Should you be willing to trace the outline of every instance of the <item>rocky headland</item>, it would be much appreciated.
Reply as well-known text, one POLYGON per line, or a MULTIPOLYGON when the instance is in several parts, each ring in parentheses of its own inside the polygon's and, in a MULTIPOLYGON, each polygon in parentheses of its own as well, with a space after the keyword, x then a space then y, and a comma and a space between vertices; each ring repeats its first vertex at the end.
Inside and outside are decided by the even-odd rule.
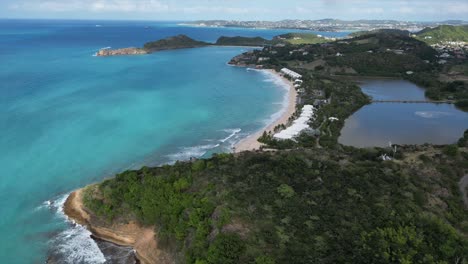
POLYGON ((134 55, 148 54, 160 51, 180 49, 195 48, 210 46, 244 46, 259 47, 279 42, 277 41, 272 41, 257 37, 220 37, 215 44, 193 39, 185 35, 178 35, 159 40, 145 43, 142 48, 133 47, 117 49, 102 49, 95 55, 102 57, 111 56, 134 55))
MULTIPOLYGON (((97 238, 122 246, 126 246, 133 247, 135 251, 135 255, 142 264, 150 264, 154 263, 169 264, 175 263, 174 258, 166 252, 159 249, 155 236, 154 226, 150 227, 144 227, 135 222, 131 221, 127 223, 111 223, 98 217, 87 210, 83 203, 83 195, 84 189, 79 189, 69 195, 64 205, 64 211, 67 216, 79 224, 87 227, 93 234, 97 238)), ((85 188, 92 188, 91 185, 85 188)))

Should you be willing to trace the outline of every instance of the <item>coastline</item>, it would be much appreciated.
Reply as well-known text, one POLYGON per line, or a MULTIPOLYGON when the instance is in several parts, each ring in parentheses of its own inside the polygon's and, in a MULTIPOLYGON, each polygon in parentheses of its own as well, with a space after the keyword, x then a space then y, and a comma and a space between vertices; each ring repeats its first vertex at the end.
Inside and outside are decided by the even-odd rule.
POLYGON ((67 198, 63 208, 65 215, 71 220, 78 224, 86 227, 96 238, 113 243, 120 246, 125 246, 132 247, 139 262, 143 264, 159 263, 164 264, 171 264, 175 263, 174 259, 167 253, 159 249, 155 237, 154 227, 143 227, 134 222, 130 222, 125 224, 108 223, 101 221, 86 211, 82 199, 83 190, 91 186, 86 187, 72 192, 67 198))
MULTIPOLYGON (((135 257, 143 264, 155 263, 170 264, 175 263, 173 256, 159 249, 155 237, 154 227, 143 227, 134 222, 124 224, 108 223, 91 214, 86 209, 83 203, 83 191, 87 188, 93 187, 92 185, 73 191, 67 198, 63 206, 63 210, 66 216, 74 222, 87 228, 92 234, 96 238, 113 243, 117 245, 132 247, 135 252, 135 257)), ((275 71, 271 70, 264 70, 274 75, 287 85, 288 89, 285 99, 285 103, 280 111, 276 112, 280 115, 265 127, 243 139, 235 145, 237 152, 258 150, 263 145, 256 140, 262 135, 264 131, 270 132, 277 126, 281 124, 286 124, 291 116, 295 113, 296 107, 297 93, 293 83, 275 71)))
POLYGON ((265 127, 258 131, 248 136, 234 145, 235 151, 233 152, 237 153, 245 151, 253 151, 258 150, 262 147, 262 143, 258 142, 258 138, 261 137, 264 132, 273 132, 274 128, 279 125, 288 123, 289 119, 293 116, 296 111, 297 93, 293 82, 287 79, 274 70, 268 69, 267 71, 271 73, 280 78, 283 82, 288 84, 287 101, 287 105, 278 112, 282 114, 265 127))

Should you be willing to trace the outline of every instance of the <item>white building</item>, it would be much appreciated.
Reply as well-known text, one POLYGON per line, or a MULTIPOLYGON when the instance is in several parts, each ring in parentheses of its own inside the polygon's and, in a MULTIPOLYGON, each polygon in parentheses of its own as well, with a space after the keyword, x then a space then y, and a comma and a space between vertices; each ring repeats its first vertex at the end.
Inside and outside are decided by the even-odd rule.
POLYGON ((282 68, 284 69, 281 69, 281 73, 290 77, 293 79, 301 79, 302 77, 303 76, 293 71, 286 68, 282 68))
POLYGON ((292 139, 300 134, 304 129, 309 128, 308 122, 314 115, 315 108, 311 105, 305 105, 302 110, 302 112, 299 118, 295 120, 291 126, 273 136, 276 139, 284 140, 288 139, 292 139))

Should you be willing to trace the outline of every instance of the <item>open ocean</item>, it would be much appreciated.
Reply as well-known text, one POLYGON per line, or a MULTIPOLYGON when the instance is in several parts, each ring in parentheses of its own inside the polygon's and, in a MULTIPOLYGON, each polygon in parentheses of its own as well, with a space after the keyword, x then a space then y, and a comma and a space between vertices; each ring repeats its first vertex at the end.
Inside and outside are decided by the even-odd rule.
MULTIPOLYGON (((144 165, 155 165, 209 155, 215 152, 230 151, 234 143, 264 126, 281 111, 287 90, 275 76, 267 73, 228 66, 227 62, 233 57, 249 49, 238 47, 213 47, 161 52, 143 56, 99 58, 92 55, 101 48, 108 47, 117 48, 133 46, 142 46, 145 42, 179 34, 185 34, 195 39, 214 42, 219 36, 260 36, 268 38, 293 30, 266 30, 227 28, 203 28, 183 26, 167 22, 26 20, 0 20, 0 235, 0 263, 44 263, 50 255, 59 263, 104 263, 110 256, 103 253, 87 231, 66 221, 61 206, 67 194, 72 190, 101 180, 125 169, 137 169, 144 165)), ((347 33, 319 33, 328 36, 343 36, 347 33)))

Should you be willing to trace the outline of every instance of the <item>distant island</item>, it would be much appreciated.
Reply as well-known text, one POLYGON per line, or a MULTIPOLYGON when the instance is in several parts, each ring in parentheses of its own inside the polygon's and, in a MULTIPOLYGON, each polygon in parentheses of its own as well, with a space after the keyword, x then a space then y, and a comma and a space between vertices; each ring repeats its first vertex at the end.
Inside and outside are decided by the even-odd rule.
POLYGON ((142 48, 134 48, 136 47, 117 49, 103 49, 97 52, 96 56, 112 56, 131 55, 135 55, 148 54, 159 51, 189 48, 194 48, 208 46, 213 44, 205 42, 195 40, 185 35, 179 35, 151 42, 145 43, 142 48))
POLYGON ((421 30, 427 27, 435 27, 441 25, 467 25, 468 21, 457 20, 453 20, 438 22, 415 22, 391 20, 357 20, 351 21, 335 19, 322 19, 320 20, 292 20, 270 21, 248 21, 226 20, 202 20, 183 23, 189 25, 203 27, 232 27, 255 28, 280 29, 295 29, 319 31, 365 31, 388 28, 404 30, 408 30, 414 32, 421 30))
POLYGON ((289 34, 286 34, 274 37, 271 41, 260 37, 248 37, 236 36, 232 37, 222 36, 214 43, 210 43, 193 39, 185 35, 178 35, 151 42, 145 43, 143 47, 132 47, 116 49, 102 49, 97 52, 96 56, 104 57, 109 56, 138 55, 148 54, 160 51, 191 48, 196 48, 210 46, 238 46, 261 47, 268 45, 283 44, 310 44, 323 43, 334 39, 327 38, 309 33, 293 33, 289 34))

